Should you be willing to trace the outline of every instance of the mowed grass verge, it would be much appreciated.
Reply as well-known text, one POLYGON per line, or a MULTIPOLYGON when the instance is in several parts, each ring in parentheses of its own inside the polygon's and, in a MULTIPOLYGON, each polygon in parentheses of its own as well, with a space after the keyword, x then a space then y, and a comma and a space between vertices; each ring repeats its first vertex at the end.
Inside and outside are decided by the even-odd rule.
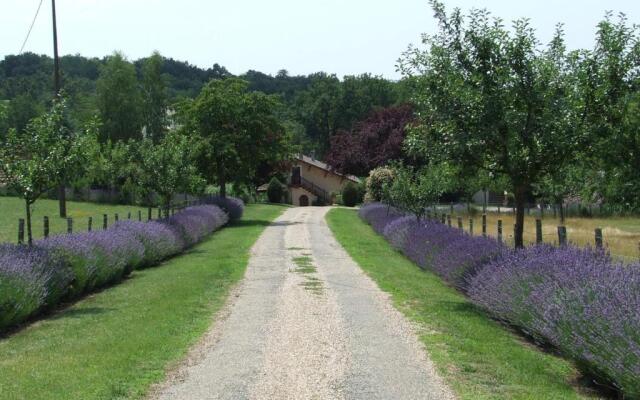
POLYGON ((447 285, 434 274, 422 270, 394 249, 357 216, 356 210, 334 209, 327 214, 327 221, 338 241, 380 288, 391 295, 395 306, 419 327, 420 337, 441 374, 461 399, 564 399, 597 398, 584 391, 578 392, 573 386, 579 375, 570 362, 539 350, 488 317, 474 306, 461 294, 447 285))
POLYGON ((8 337, 0 339, 0 399, 117 399, 140 398, 145 394, 151 384, 163 380, 168 365, 179 360, 207 329, 215 313, 223 305, 230 288, 242 278, 248 261, 250 248, 266 226, 283 211, 284 207, 269 205, 248 205, 242 220, 217 232, 183 255, 170 260, 156 268, 135 272, 132 277, 121 284, 91 296, 52 316, 35 323, 8 337))
MULTIPOLYGON (((108 225, 114 224, 114 217, 117 212, 120 219, 126 219, 130 212, 132 219, 138 219, 138 209, 142 212, 143 221, 147 221, 148 209, 125 205, 114 205, 83 202, 76 202, 68 201, 67 206, 67 216, 73 218, 74 232, 86 231, 88 227, 88 220, 91 216, 93 220, 93 230, 102 229, 103 223, 103 214, 108 214, 108 225)), ((18 238, 18 220, 26 215, 24 202, 21 198, 0 196, 0 243, 5 242, 16 243, 18 238)), ((50 235, 67 232, 67 221, 63 218, 59 218, 58 201, 43 199, 38 201, 33 205, 32 224, 34 238, 41 238, 43 234, 43 217, 48 215, 50 222, 50 235)), ((154 209, 153 218, 157 218, 157 210, 154 209)))

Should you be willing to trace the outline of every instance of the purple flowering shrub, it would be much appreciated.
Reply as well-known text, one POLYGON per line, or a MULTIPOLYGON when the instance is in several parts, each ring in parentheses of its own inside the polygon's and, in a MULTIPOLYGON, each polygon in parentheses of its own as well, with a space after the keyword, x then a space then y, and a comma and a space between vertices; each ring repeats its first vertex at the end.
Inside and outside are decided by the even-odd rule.
POLYGON ((116 223, 111 229, 120 230, 125 232, 131 235, 143 245, 143 254, 142 261, 138 264, 137 268, 141 268, 155 265, 167 258, 180 252, 184 246, 181 238, 167 224, 154 221, 142 222, 127 220, 116 223))
POLYGON ((187 208, 180 212, 162 221, 165 224, 171 228, 182 240, 182 248, 187 248, 202 240, 203 237, 225 225, 229 220, 227 214, 218 207, 210 205, 202 205, 187 208))
POLYGON ((559 248, 547 245, 539 245, 517 250, 508 249, 493 239, 472 236, 433 220, 418 221, 415 216, 405 215, 382 204, 372 203, 360 209, 360 216, 393 245, 422 268, 431 270, 462 290, 480 307, 496 318, 520 329, 539 343, 549 344, 574 361, 584 371, 599 378, 600 382, 615 386, 629 398, 640 398, 640 264, 625 265, 615 261, 604 251, 567 246, 559 248))
POLYGON ((91 291, 120 281, 135 269, 151 266, 195 244, 228 222, 228 214, 218 207, 213 205, 203 205, 188 208, 167 219, 147 222, 121 221, 106 230, 60 235, 37 241, 33 247, 20 245, 0 244, 0 329, 17 324, 57 304, 63 299, 73 299, 91 291))
POLYGON ((12 325, 24 319, 56 304, 65 293, 66 288, 73 278, 71 272, 62 259, 41 248, 7 244, 0 244, 0 328, 12 325))
POLYGON ((423 269, 431 270, 452 284, 464 290, 466 286, 467 277, 473 274, 475 270, 481 267, 488 261, 495 257, 503 251, 504 247, 495 239, 471 236, 458 229, 454 229, 433 220, 424 220, 418 221, 415 216, 405 215, 393 209, 388 210, 387 206, 377 203, 373 203, 362 208, 359 215, 373 226, 374 230, 380 233, 397 249, 423 269))
POLYGON ((567 356, 573 358, 584 371, 606 379, 630 397, 640 396, 640 264, 626 265, 612 260, 609 255, 601 251, 571 247, 556 248, 548 245, 539 245, 520 250, 507 252, 500 258, 489 264, 469 280, 469 295, 474 302, 499 319, 519 327, 537 340, 554 346, 567 356))
POLYGON ((205 198, 204 201, 207 204, 216 205, 228 214, 229 221, 233 222, 238 220, 242 217, 244 210, 245 204, 241 199, 234 197, 224 197, 213 195, 205 198))

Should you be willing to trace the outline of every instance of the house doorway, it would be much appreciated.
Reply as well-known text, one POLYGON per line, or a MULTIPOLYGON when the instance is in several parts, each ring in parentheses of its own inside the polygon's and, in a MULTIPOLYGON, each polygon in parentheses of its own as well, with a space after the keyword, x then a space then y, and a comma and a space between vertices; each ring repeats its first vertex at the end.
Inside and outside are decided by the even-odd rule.
POLYGON ((299 198, 299 205, 303 207, 309 206, 309 199, 307 195, 301 195, 299 198))

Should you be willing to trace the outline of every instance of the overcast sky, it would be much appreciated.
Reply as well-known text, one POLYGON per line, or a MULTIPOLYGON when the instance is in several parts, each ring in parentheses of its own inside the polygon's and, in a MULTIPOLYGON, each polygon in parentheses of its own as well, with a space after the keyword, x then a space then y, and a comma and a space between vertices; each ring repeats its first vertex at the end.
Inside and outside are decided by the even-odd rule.
MULTIPOLYGON (((147 0, 57 0, 59 47, 61 54, 78 54, 101 57, 119 49, 132 59, 143 57, 156 50, 167 56, 204 67, 219 63, 236 75, 251 69, 273 74, 285 68, 292 74, 306 74, 321 70, 342 75, 369 72, 391 78, 400 77, 395 70, 396 60, 409 43, 418 43, 422 32, 435 32, 435 23, 426 0, 147 0)), ((447 0, 448 9, 458 6, 466 10, 472 7, 487 8, 495 15, 509 21, 519 17, 529 17, 543 43, 550 39, 556 22, 564 22, 569 48, 592 47, 596 23, 603 17, 605 10, 621 11, 627 14, 631 22, 640 23, 640 0, 481 0, 447 0)), ((18 53, 40 0, 0 0, 0 56, 18 53)), ((51 54, 51 0, 45 0, 24 51, 51 54)))

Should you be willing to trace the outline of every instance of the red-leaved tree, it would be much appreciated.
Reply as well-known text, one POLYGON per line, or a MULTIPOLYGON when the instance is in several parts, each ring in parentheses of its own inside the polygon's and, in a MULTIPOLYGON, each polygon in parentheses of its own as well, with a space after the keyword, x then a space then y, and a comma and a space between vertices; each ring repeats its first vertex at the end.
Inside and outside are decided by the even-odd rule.
POLYGON ((413 121, 413 109, 411 105, 406 104, 380 109, 372 112, 366 119, 355 124, 350 131, 341 130, 331 138, 330 150, 326 157, 326 162, 340 172, 361 176, 366 176, 371 169, 387 164, 390 160, 402 159, 402 146, 406 133, 405 128, 413 121))

